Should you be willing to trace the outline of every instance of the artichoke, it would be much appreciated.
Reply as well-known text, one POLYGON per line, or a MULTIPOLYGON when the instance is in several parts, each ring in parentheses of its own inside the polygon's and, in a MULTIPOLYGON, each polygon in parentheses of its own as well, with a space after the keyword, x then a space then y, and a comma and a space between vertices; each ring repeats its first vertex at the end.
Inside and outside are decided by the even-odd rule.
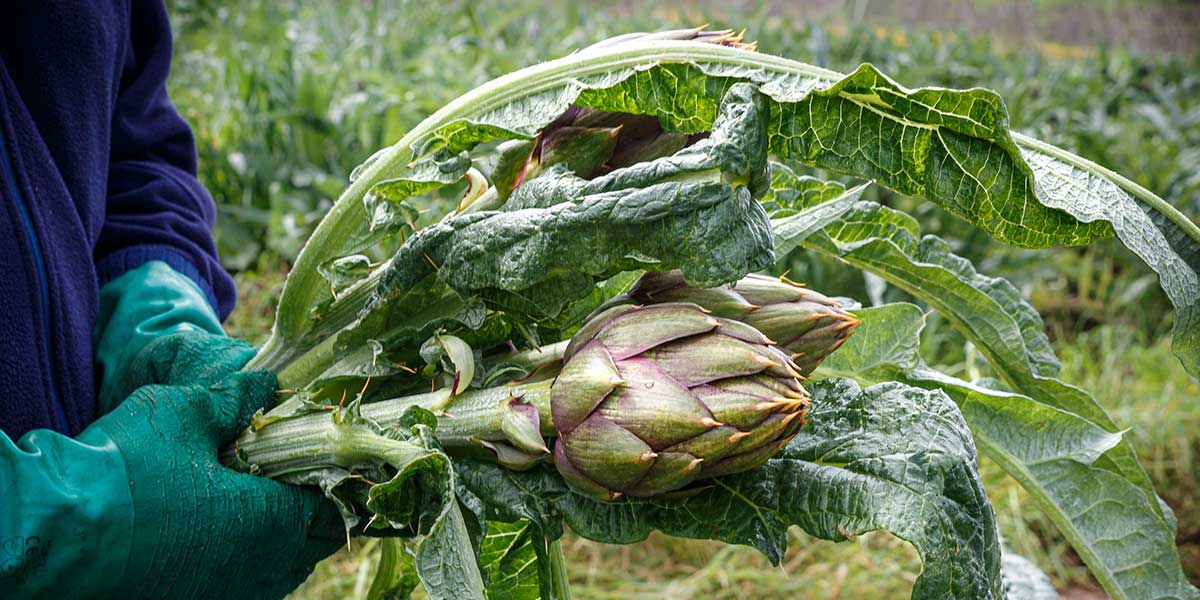
POLYGON ((630 305, 615 306, 592 318, 572 339, 564 353, 562 369, 550 392, 551 417, 557 434, 553 457, 560 473, 575 489, 605 501, 622 496, 651 496, 676 490, 694 481, 755 468, 781 449, 803 426, 810 401, 793 362, 759 331, 744 323, 712 316, 694 303, 666 303, 643 307, 630 305))
POLYGON ((830 298, 785 279, 752 274, 727 287, 709 288, 694 288, 687 285, 679 271, 645 273, 626 296, 639 304, 652 304, 666 302, 691 302, 709 311, 715 316, 739 321, 757 329, 790 353, 800 375, 808 377, 824 359, 846 341, 861 321, 830 298))

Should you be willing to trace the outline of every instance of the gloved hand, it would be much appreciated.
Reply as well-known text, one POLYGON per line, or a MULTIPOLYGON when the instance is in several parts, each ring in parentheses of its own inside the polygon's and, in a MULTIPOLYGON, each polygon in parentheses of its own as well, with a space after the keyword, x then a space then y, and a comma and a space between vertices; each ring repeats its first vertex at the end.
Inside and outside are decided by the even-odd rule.
POLYGON ((212 334, 201 331, 165 334, 148 341, 143 350, 131 360, 126 362, 120 372, 120 380, 111 388, 127 396, 144 385, 190 385, 209 386, 219 382, 240 369, 255 355, 255 349, 246 342, 220 334, 212 334))
POLYGON ((226 340, 219 319, 202 290, 189 278, 160 261, 151 261, 105 284, 100 290, 100 304, 93 342, 96 363, 101 367, 101 385, 98 397, 98 415, 104 415, 139 387, 153 383, 178 383, 201 384, 209 383, 222 374, 234 371, 248 360, 237 355, 234 361, 242 360, 232 367, 225 352, 230 342, 226 340), (191 381, 170 377, 172 368, 170 364, 159 365, 158 369, 135 371, 130 369, 147 345, 158 338, 177 333, 208 334, 205 338, 212 347, 207 349, 193 339, 189 343, 193 353, 178 357, 188 361, 187 372, 194 373, 198 364, 207 363, 205 379, 191 381))
POLYGON ((91 426, 111 438, 123 456, 133 502, 134 528, 125 580, 133 585, 125 593, 140 596, 275 597, 284 595, 303 581, 315 564, 342 544, 346 535, 336 508, 315 488, 302 488, 240 473, 218 464, 218 449, 242 431, 255 411, 273 404, 276 380, 270 373, 236 373, 254 354, 253 347, 224 335, 217 316, 196 284, 162 262, 150 262, 106 284, 101 291, 101 313, 96 331, 97 362, 103 366, 101 413, 109 403, 117 408, 91 426))
POLYGON ((218 451, 247 425, 252 414, 274 399, 276 379, 268 372, 236 372, 255 352, 243 342, 203 332, 158 336, 124 368, 130 380, 150 381, 74 439, 50 431, 34 430, 15 443, 0 433, 0 555, 0 589, 6 598, 45 597, 168 597, 271 598, 284 596, 303 580, 317 562, 344 543, 345 533, 338 510, 316 488, 303 488, 230 470, 218 462, 218 451))
MULTIPOLYGON (((316 489, 293 486, 228 469, 218 462, 217 451, 247 425, 253 413, 267 405, 276 392, 274 374, 262 371, 233 373, 213 385, 144 386, 90 428, 109 437, 122 454, 133 505, 133 525, 129 558, 118 597, 219 597, 276 598, 287 594, 303 581, 316 563, 342 545, 346 537, 338 510, 316 489)), ((188 376, 186 362, 172 359, 191 355, 211 337, 204 334, 182 334, 156 340, 146 347, 134 369, 169 364, 183 365, 177 375, 188 376)), ((247 345, 231 343, 223 356, 253 354, 247 345)), ((203 364, 190 365, 197 381, 207 378, 203 364)))

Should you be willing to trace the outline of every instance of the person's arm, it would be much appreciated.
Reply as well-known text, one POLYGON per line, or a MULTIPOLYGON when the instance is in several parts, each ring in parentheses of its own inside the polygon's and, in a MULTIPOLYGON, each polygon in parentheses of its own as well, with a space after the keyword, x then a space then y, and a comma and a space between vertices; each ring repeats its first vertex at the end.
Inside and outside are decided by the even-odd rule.
POLYGON ((223 319, 233 309, 235 294, 232 279, 221 269, 211 232, 215 218, 215 203, 197 178, 196 149, 192 132, 169 100, 166 85, 172 57, 171 29, 162 0, 133 0, 130 4, 129 38, 125 43, 124 60, 120 67, 120 83, 113 109, 106 217, 93 254, 101 286, 151 261, 161 261, 196 284, 216 314, 223 319))
POLYGON ((275 376, 265 371, 236 372, 253 354, 252 347, 232 339, 191 332, 156 338, 130 366, 143 381, 185 380, 192 385, 149 385, 142 387, 74 439, 46 430, 31 431, 15 443, 0 432, 0 565, 0 586, 6 598, 76 597, 279 598, 301 583, 317 562, 344 543, 344 531, 337 509, 315 488, 298 487, 228 469, 219 463, 217 452, 247 425, 252 415, 275 398, 275 376))
POLYGON ((223 336, 221 321, 233 307, 235 296, 232 281, 220 266, 211 232, 215 217, 214 202, 196 177, 196 151, 192 133, 167 97, 166 82, 170 67, 172 42, 170 27, 162 0, 136 0, 132 1, 117 94, 113 109, 106 214, 94 256, 100 287, 100 306, 92 345, 100 378, 96 413, 103 416, 144 382, 129 378, 127 366, 141 348, 158 336, 183 332, 203 332, 223 336))

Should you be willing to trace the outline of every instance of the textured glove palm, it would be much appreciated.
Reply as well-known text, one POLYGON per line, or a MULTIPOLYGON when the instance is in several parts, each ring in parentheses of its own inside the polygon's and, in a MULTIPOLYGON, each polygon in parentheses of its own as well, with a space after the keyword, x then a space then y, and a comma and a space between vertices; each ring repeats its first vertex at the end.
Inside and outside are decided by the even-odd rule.
POLYGON ((130 382, 154 384, 139 388, 112 412, 93 424, 114 440, 124 458, 133 501, 134 527, 130 557, 124 579, 125 593, 132 597, 282 597, 304 580, 317 562, 339 547, 345 535, 336 508, 315 489, 293 486, 227 469, 218 462, 218 450, 247 425, 254 412, 268 404, 277 389, 273 373, 265 372, 232 372, 252 357, 253 349, 238 340, 202 333, 167 336, 150 343, 129 368, 130 382))

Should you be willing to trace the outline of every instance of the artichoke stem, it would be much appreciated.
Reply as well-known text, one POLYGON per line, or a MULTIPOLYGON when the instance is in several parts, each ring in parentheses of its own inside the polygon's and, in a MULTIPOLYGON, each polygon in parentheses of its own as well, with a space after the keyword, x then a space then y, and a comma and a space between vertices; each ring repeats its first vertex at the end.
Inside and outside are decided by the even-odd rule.
MULTIPOLYGON (((512 353, 502 357, 499 362, 518 364, 527 367, 531 372, 543 367, 560 363, 567 348, 570 340, 565 340, 560 342, 528 350, 512 353)), ((548 412, 542 412, 543 418, 548 418, 548 412)))
MULTIPOLYGON (((406 462, 397 457, 427 452, 414 444, 383 438, 367 430, 337 422, 327 410, 282 419, 242 433, 233 445, 221 451, 221 460, 226 465, 244 469, 253 466, 254 470, 273 477, 307 473, 329 466, 353 467, 365 462, 406 462)), ((501 426, 509 399, 518 396, 538 410, 543 435, 553 437, 554 433, 550 415, 550 380, 527 384, 467 390, 455 397, 449 406, 439 416, 435 433, 439 441, 447 450, 475 448, 479 440, 503 441, 507 439, 501 426)), ((413 406, 429 409, 445 395, 439 391, 361 405, 361 416, 383 427, 399 421, 407 409, 413 406)))
MULTIPOLYGON (((509 399, 517 397, 536 408, 540 417, 542 435, 551 437, 555 436, 550 413, 550 393, 551 379, 527 384, 469 389, 457 395, 437 414, 438 422, 435 432, 440 443, 447 448, 473 446, 473 440, 501 441, 508 439, 501 428, 509 399)), ((432 410, 437 401, 445 396, 437 391, 364 404, 361 410, 363 416, 382 425, 398 421, 407 408, 414 406, 432 410)))

